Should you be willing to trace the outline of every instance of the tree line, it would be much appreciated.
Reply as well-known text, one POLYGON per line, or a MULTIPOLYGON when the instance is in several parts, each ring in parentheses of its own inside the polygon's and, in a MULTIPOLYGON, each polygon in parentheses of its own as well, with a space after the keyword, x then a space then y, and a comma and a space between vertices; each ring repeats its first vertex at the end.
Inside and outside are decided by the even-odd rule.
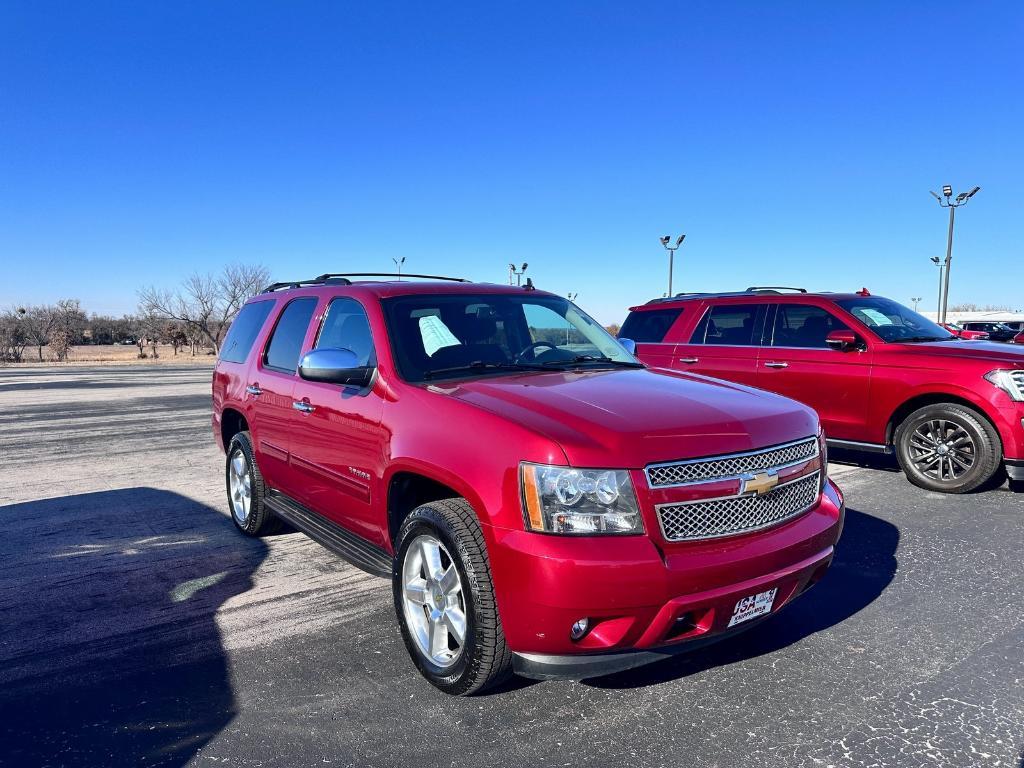
POLYGON ((218 273, 190 275, 179 287, 170 289, 147 286, 139 289, 137 312, 119 317, 86 312, 77 298, 62 299, 53 304, 11 307, 0 312, 0 362, 20 362, 31 359, 65 361, 74 345, 135 344, 140 358, 159 356, 159 345, 170 345, 175 355, 187 347, 193 356, 205 351, 217 354, 229 326, 246 300, 260 292, 270 281, 268 269, 260 266, 228 265, 218 273))

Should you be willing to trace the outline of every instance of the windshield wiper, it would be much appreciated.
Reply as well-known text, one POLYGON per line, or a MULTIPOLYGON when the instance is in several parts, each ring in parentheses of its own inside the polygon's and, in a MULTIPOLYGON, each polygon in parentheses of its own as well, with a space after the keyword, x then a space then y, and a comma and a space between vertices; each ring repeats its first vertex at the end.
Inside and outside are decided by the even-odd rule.
POLYGON ((956 336, 943 337, 925 336, 914 336, 901 339, 898 342, 905 343, 930 342, 937 342, 957 340, 956 336))
POLYGON ((430 379, 442 374, 465 372, 471 372, 485 370, 507 370, 511 371, 522 370, 547 370, 539 364, 517 363, 499 363, 479 361, 475 361, 468 364, 435 369, 425 371, 423 375, 425 379, 430 379))
POLYGON ((575 365, 581 363, 599 363, 631 368, 641 368, 645 367, 642 363, 616 360, 606 356, 580 355, 568 360, 552 360, 539 364, 545 367, 555 367, 569 365, 575 365))

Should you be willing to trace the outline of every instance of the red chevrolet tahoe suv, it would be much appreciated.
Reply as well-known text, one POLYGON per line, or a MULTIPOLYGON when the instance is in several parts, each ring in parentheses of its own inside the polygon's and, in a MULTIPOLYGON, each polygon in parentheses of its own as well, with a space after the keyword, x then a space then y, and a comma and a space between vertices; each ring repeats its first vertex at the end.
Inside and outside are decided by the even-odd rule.
POLYGON ((470 694, 517 672, 530 677, 590 677, 630 668, 735 633, 785 605, 820 579, 830 564, 845 516, 841 492, 827 479, 824 442, 813 410, 773 394, 681 372, 652 372, 570 301, 535 289, 454 281, 351 280, 365 275, 324 275, 311 281, 273 285, 245 305, 227 334, 213 377, 213 430, 226 456, 226 486, 233 522, 246 535, 262 535, 282 519, 364 570, 392 579, 396 615, 407 649, 424 677, 449 694, 470 694))
POLYGON ((639 359, 659 368, 691 371, 776 392, 808 404, 818 412, 829 442, 840 447, 896 453, 906 475, 912 483, 934 491, 960 493, 988 484, 1004 466, 1012 480, 1024 480, 1024 350, 1010 345, 962 340, 899 303, 861 291, 853 294, 808 293, 802 289, 749 289, 737 293, 679 295, 632 308, 618 336, 633 340, 639 359))

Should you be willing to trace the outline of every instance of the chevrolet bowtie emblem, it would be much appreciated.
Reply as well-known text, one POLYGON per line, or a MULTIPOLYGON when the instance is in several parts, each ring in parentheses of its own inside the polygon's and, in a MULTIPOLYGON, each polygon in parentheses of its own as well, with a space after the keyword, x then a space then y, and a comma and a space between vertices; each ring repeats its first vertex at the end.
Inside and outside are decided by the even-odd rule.
POLYGON ((741 477, 740 491, 740 495, 755 494, 759 496, 767 494, 775 488, 779 482, 777 473, 773 471, 767 471, 754 474, 746 474, 741 477))

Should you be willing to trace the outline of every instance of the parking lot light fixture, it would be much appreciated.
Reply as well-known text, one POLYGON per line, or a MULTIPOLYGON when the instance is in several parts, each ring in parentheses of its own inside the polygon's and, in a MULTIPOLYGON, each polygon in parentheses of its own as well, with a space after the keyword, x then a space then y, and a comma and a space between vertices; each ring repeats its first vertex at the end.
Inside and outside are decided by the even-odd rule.
MULTIPOLYGON (((940 266, 944 267, 944 277, 940 272, 940 300, 937 319, 939 323, 945 323, 947 318, 949 283, 952 253, 952 244, 955 214, 955 209, 968 202, 980 190, 980 186, 975 186, 967 192, 961 193, 951 200, 953 193, 952 185, 944 185, 942 189, 944 200, 933 192, 929 192, 937 199, 941 207, 949 208, 949 219, 947 235, 947 249, 945 262, 940 266)), ((936 259, 932 258, 934 262, 939 263, 936 259)))
POLYGON ((685 239, 686 235, 681 233, 676 239, 674 245, 670 245, 672 239, 670 235, 665 235, 659 238, 662 245, 668 251, 669 255, 668 295, 670 298, 673 294, 672 290, 673 282, 673 271, 674 253, 681 245, 685 239))

